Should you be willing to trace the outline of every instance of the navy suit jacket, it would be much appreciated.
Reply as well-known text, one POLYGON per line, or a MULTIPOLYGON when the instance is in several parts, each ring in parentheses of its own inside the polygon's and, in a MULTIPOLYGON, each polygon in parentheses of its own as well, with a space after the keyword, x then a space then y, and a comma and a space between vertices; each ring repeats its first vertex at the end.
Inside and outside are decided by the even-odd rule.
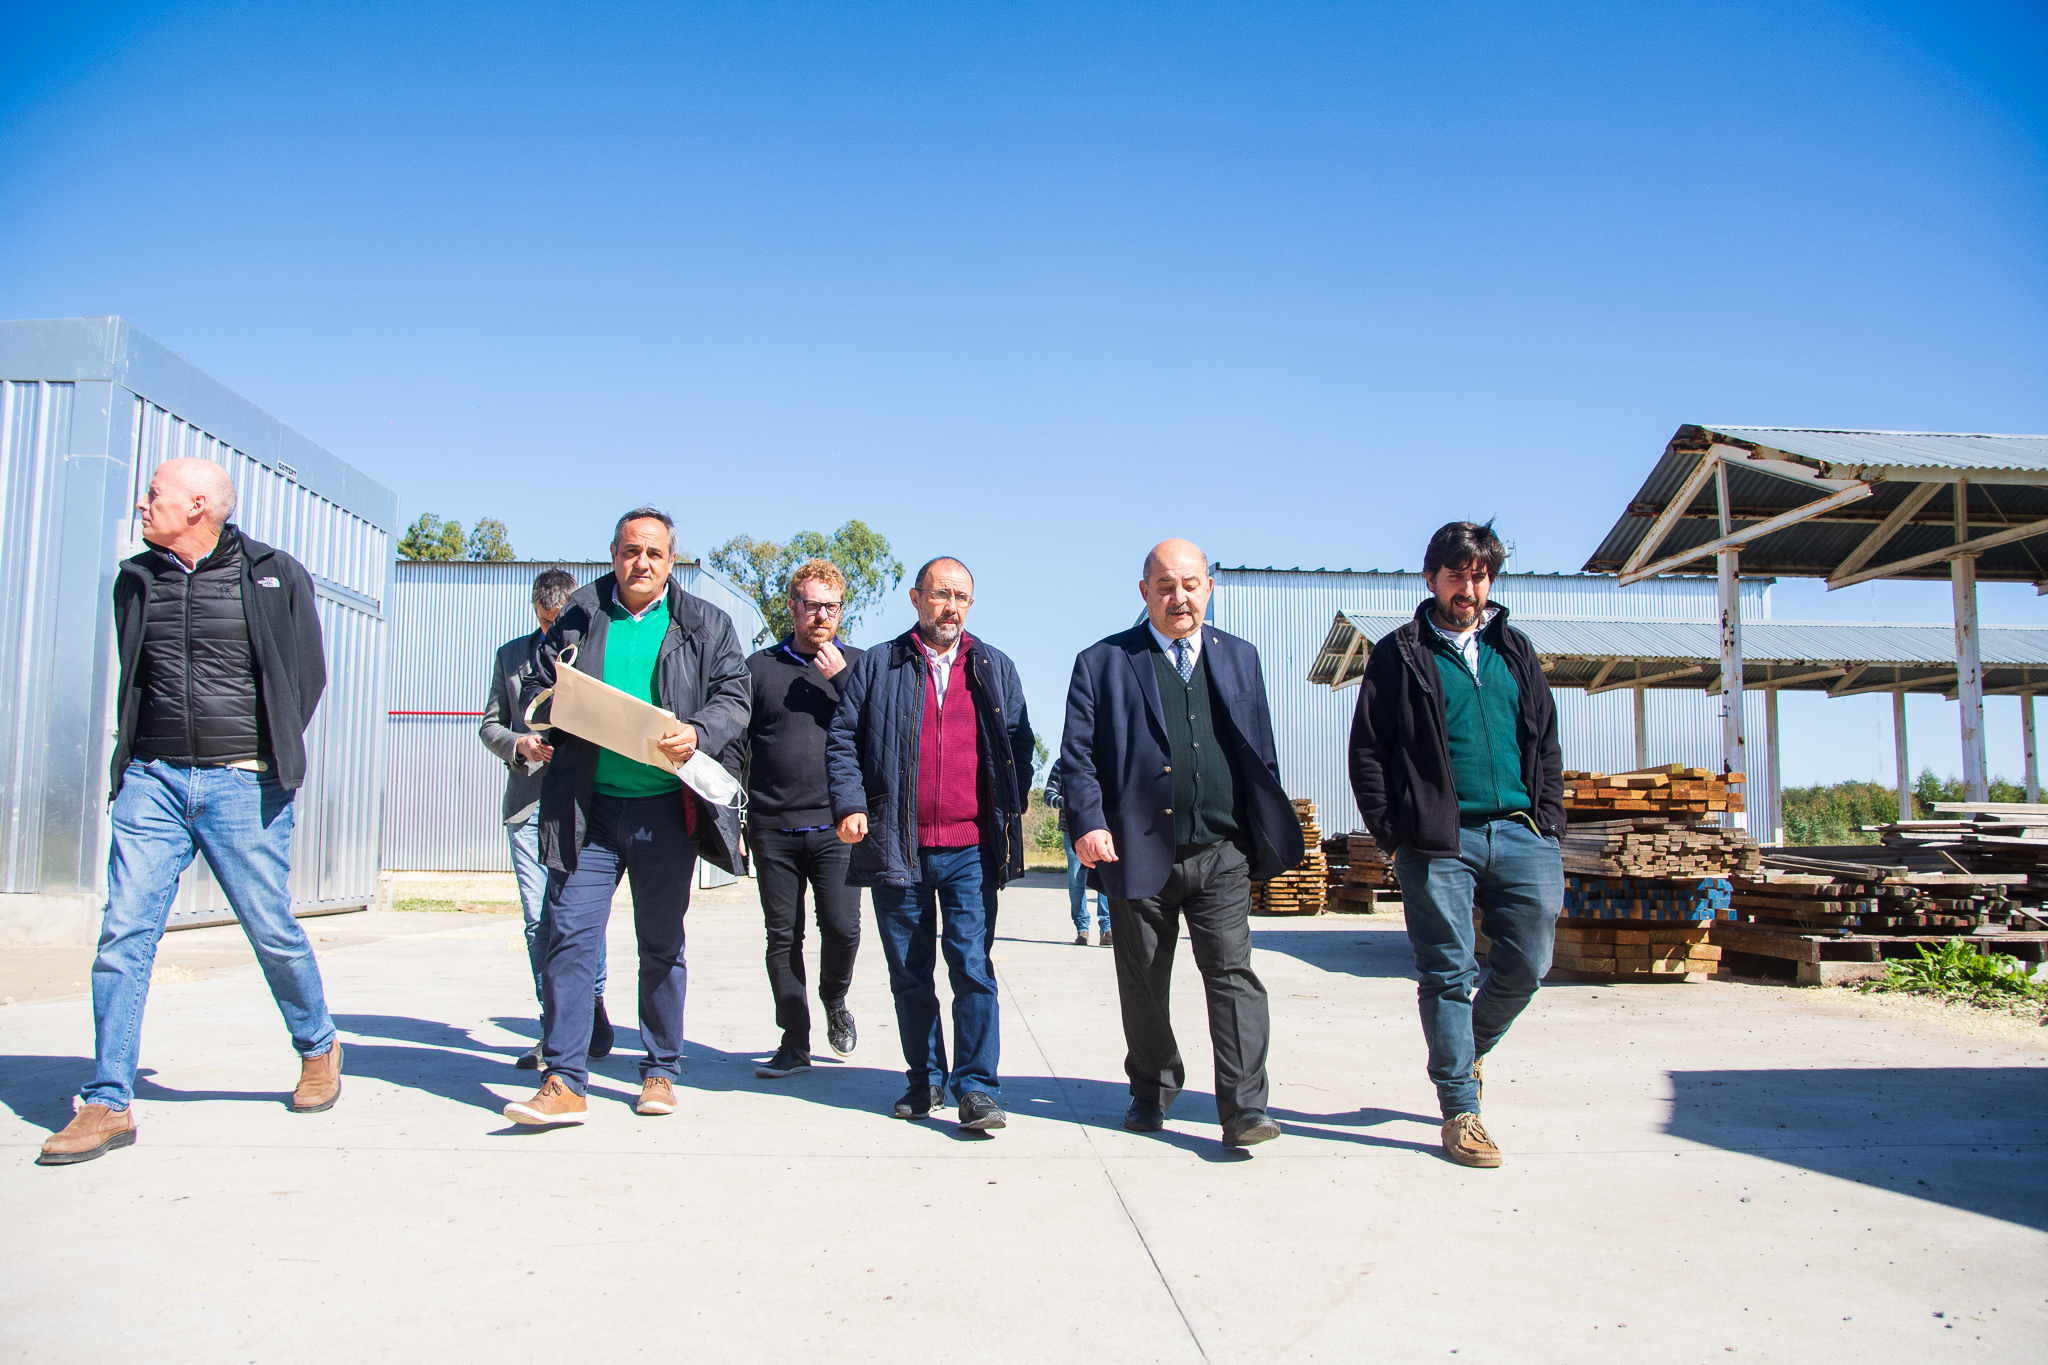
MULTIPOLYGON (((1146 623, 1091 645, 1077 657, 1068 697, 1061 752, 1064 804, 1073 838, 1104 828, 1113 836, 1118 861, 1098 863, 1088 874, 1088 885, 1114 899, 1141 900, 1160 894, 1172 872, 1176 852, 1170 749, 1153 657, 1157 646, 1146 623)), ((1302 827, 1279 778, 1270 713, 1257 652, 1250 643, 1204 624, 1201 643, 1220 710, 1215 716, 1220 739, 1232 746, 1247 819, 1252 879, 1265 881, 1297 865, 1303 857, 1302 827)))

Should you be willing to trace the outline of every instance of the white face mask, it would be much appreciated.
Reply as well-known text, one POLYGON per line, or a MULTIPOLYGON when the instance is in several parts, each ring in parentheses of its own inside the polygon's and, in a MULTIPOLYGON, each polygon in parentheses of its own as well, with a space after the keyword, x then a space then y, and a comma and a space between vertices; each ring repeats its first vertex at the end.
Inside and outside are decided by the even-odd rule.
POLYGON ((744 810, 746 804, 743 790, 738 780, 729 771, 700 749, 677 771, 681 780, 701 797, 714 805, 744 810))

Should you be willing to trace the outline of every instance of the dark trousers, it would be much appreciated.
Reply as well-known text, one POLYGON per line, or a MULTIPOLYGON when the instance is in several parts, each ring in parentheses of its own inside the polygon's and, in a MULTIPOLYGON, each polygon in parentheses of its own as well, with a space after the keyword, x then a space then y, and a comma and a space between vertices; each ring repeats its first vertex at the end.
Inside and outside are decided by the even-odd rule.
POLYGON ((621 877, 630 878, 639 958, 638 1024, 646 1055, 640 1064, 641 1075, 679 1076, 687 978, 684 925, 697 853, 697 842, 686 835, 684 793, 647 798, 593 797, 586 834, 573 873, 549 872, 544 917, 549 938, 543 973, 543 1060, 547 1075, 558 1076, 580 1095, 586 1088, 596 973, 613 897, 621 877))
POLYGON ((876 885, 871 896, 890 979, 908 1082, 948 1089, 956 1102, 968 1090, 999 1095, 1000 1018, 998 988, 990 957, 996 926, 997 883, 979 846, 920 849, 917 858, 918 881, 907 887, 876 885), (954 1058, 950 1071, 935 981, 936 959, 943 950, 953 996, 954 1058))
POLYGON ((851 984, 861 933, 859 888, 846 884, 852 850, 831 829, 796 832, 754 828, 750 839, 766 933, 766 966, 784 1047, 810 1054, 810 1022, 804 952, 806 886, 814 905, 820 940, 819 999, 828 1009, 841 1004, 851 984))
POLYGON ((1174 954, 1182 918, 1187 922, 1195 961, 1203 979, 1215 1065, 1215 1096, 1220 1120, 1246 1109, 1265 1109, 1269 1091, 1266 1067, 1271 1036, 1267 991, 1250 967, 1249 880, 1247 857, 1228 841, 1180 851, 1164 889, 1151 899, 1109 901, 1120 1004, 1127 1045, 1126 1069, 1132 1096, 1170 1106, 1185 1082, 1185 1068, 1171 1024, 1169 995, 1174 954))

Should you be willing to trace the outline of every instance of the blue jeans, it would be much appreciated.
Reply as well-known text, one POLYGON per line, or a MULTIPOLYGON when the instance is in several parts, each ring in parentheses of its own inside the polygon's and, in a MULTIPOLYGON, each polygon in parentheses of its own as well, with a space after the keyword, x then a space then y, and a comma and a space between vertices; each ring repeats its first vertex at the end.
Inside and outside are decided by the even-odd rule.
MULTIPOLYGON (((1088 868, 1078 859, 1073 838, 1070 833, 1063 833, 1067 865, 1067 877, 1071 917, 1077 934, 1085 934, 1089 926, 1086 879, 1088 868)), ((1101 931, 1107 932, 1110 927, 1108 901, 1100 891, 1095 893, 1097 924, 1101 931)))
POLYGON ((1551 964, 1557 918, 1561 910, 1564 884, 1559 843, 1515 818, 1461 828, 1458 858, 1426 859, 1403 846, 1395 856, 1408 934, 1416 957, 1420 1014, 1428 1050, 1428 1075, 1436 1087, 1443 1117, 1480 1111, 1477 1085, 1471 1074, 1474 1061, 1491 1050, 1530 1001, 1551 964), (1491 947, 1483 981, 1476 963, 1473 914, 1475 907, 1491 947))
MULTIPOLYGON (((525 941, 537 1000, 542 1000, 542 973, 547 951, 545 906, 548 869, 540 862, 538 852, 538 811, 537 806, 524 823, 506 826, 512 864, 523 912, 525 941)), ((607 973, 607 956, 605 943, 601 938, 598 945, 595 994, 599 999, 604 995, 607 973)))
POLYGON ((336 1041, 317 963, 305 930, 291 914, 289 854, 294 824, 293 798, 272 776, 238 769, 189 767, 151 760, 130 762, 112 809, 109 894, 91 977, 96 1034, 96 1073, 81 1100, 124 1111, 133 1099, 142 1021, 154 959, 182 873, 201 852, 245 932, 300 1056, 323 1056, 336 1041))
POLYGON ((919 880, 909 887, 873 886, 871 896, 889 975, 909 1083, 949 1088, 954 1100, 970 1090, 999 1095, 1000 1012, 997 987, 990 958, 996 923, 996 888, 978 845, 958 848, 920 848, 918 855, 919 880), (953 1026, 956 1065, 949 1072, 935 981, 936 954, 942 945, 953 995, 953 1026))
POLYGON ((639 957, 638 1024, 646 1055, 640 1064, 640 1075, 679 1078, 687 981, 684 925, 697 855, 697 841, 686 834, 686 791, 643 799, 593 795, 583 844, 572 873, 549 872, 545 913, 549 939, 543 970, 543 1062, 547 1075, 558 1076, 580 1095, 588 1082, 588 1052, 594 1020, 591 1008, 600 953, 619 880, 630 877, 639 957))

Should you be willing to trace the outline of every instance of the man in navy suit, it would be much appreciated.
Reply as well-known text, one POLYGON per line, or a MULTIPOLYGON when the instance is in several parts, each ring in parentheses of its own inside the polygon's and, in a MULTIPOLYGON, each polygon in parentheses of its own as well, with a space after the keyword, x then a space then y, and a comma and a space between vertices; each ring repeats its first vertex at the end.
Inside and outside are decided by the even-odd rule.
POLYGON ((1280 1131, 1267 1114, 1268 994, 1250 966, 1249 882, 1269 879, 1301 862, 1301 827, 1279 777, 1270 715, 1257 653, 1250 643, 1203 624, 1213 585, 1203 551, 1186 540, 1167 540, 1148 553, 1140 586, 1148 621, 1097 643, 1078 655, 1070 688, 1061 754, 1066 800, 1077 854, 1090 871, 1088 884, 1108 896, 1132 1101, 1123 1123, 1131 1132, 1158 1132, 1186 1077, 1168 1010, 1171 967, 1181 919, 1186 920, 1205 990, 1216 1069, 1215 1094, 1225 1145, 1243 1147, 1275 1137, 1280 1131))

